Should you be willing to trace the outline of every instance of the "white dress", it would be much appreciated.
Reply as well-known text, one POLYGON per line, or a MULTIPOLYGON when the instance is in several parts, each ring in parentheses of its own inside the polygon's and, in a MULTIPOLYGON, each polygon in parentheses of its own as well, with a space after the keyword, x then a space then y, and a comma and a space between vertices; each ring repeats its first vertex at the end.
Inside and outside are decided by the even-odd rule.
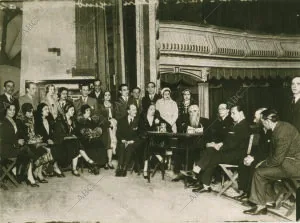
POLYGON ((156 103, 156 108, 160 113, 161 117, 169 123, 172 127, 172 131, 175 133, 177 132, 176 119, 177 121, 178 115, 178 107, 176 102, 171 99, 170 100, 159 99, 156 103))

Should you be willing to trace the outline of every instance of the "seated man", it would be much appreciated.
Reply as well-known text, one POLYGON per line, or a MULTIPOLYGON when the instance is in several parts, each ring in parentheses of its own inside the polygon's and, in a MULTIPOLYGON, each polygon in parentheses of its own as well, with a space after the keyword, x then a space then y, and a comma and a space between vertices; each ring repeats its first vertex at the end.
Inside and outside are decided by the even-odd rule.
MULTIPOLYGON (((245 119, 244 113, 242 108, 240 105, 236 105, 231 108, 231 116, 235 124, 230 132, 229 131, 224 141, 220 143, 211 142, 206 144, 206 148, 203 152, 200 159, 195 166, 193 170, 195 174, 197 174, 200 184, 192 191, 201 193, 204 192, 210 192, 211 190, 210 185, 215 168, 220 164, 224 163, 227 164, 236 164, 245 157, 248 142, 250 133, 249 125, 245 119)), ((183 173, 187 175, 187 173, 183 173)))
POLYGON ((128 115, 122 118, 118 121, 117 130, 117 137, 120 144, 118 152, 118 167, 116 171, 116 176, 126 176, 127 172, 127 168, 130 161, 132 155, 135 150, 139 148, 142 143, 143 142, 139 139, 138 132, 138 123, 139 123, 137 115, 137 109, 135 105, 134 104, 130 104, 127 109, 127 111, 128 115))
MULTIPOLYGON (((188 111, 189 115, 189 119, 184 122, 182 126, 183 126, 184 132, 189 133, 202 133, 208 128, 209 124, 209 120, 200 116, 200 110, 198 106, 199 105, 190 105, 188 111)), ((190 147, 190 154, 189 159, 190 158, 188 165, 189 165, 189 169, 191 169, 195 161, 199 159, 200 157, 200 153, 201 149, 205 148, 205 141, 204 137, 199 138, 189 138, 187 142, 185 139, 182 143, 181 141, 181 147, 185 147, 183 146, 187 143, 189 143, 190 147)), ((185 159, 185 151, 179 150, 175 150, 174 153, 174 174, 178 174, 185 159)), ((172 181, 178 181, 183 178, 182 177, 181 175, 177 175, 172 181)))
POLYGON ((271 141, 272 145, 272 150, 266 160, 263 161, 259 164, 254 173, 251 186, 251 191, 249 201, 257 205, 248 210, 244 211, 244 213, 254 215, 267 214, 267 202, 271 202, 274 201, 276 196, 274 190, 271 189, 270 185, 276 181, 285 178, 300 177, 300 135, 298 131, 295 127, 288 123, 280 121, 278 115, 277 111, 268 109, 262 112, 262 123, 265 129, 272 131, 271 141))
POLYGON ((234 198, 241 201, 249 197, 251 187, 251 183, 253 175, 256 165, 262 161, 262 160, 266 159, 270 152, 270 145, 271 131, 269 131, 262 126, 261 117, 261 113, 267 109, 265 108, 260 108, 255 112, 254 119, 254 123, 256 124, 256 128, 253 133, 259 135, 258 146, 253 145, 252 148, 251 153, 245 157, 243 161, 239 164, 238 173, 239 174, 238 181, 238 186, 242 193, 242 194, 234 198))

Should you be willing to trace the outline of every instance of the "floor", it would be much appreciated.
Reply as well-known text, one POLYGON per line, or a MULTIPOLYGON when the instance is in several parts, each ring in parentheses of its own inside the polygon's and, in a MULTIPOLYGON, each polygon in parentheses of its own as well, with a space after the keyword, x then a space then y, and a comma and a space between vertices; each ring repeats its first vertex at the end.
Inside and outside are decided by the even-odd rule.
POLYGON ((171 177, 167 176, 162 182, 160 173, 156 174, 151 183, 149 183, 140 176, 133 174, 123 178, 118 178, 114 176, 113 170, 101 170, 100 175, 96 176, 92 175, 85 170, 81 177, 72 176, 70 172, 66 172, 66 178, 49 178, 49 183, 40 185, 39 189, 23 185, 17 188, 13 188, 8 191, 0 190, 0 222, 36 222, 57 221, 72 222, 70 221, 85 222, 111 222, 115 223, 122 222, 158 222, 174 223, 179 222, 185 223, 238 221, 267 222, 285 221, 283 218, 270 214, 263 216, 251 216, 243 214, 242 211, 247 209, 236 201, 223 197, 217 197, 215 193, 201 194, 193 194, 190 189, 184 189, 182 182, 171 182, 171 177))

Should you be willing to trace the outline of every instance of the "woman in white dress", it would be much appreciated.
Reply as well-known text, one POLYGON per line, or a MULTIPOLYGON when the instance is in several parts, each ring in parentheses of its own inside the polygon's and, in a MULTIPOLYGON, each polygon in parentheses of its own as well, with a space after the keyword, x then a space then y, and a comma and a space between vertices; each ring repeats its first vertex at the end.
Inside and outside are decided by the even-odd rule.
POLYGON ((172 132, 175 133, 177 132, 176 120, 178 119, 178 108, 177 104, 171 97, 171 92, 170 88, 163 88, 161 91, 162 98, 156 101, 156 108, 160 113, 161 117, 165 120, 170 124, 172 128, 172 132))
POLYGON ((51 84, 46 86, 46 93, 45 98, 40 102, 45 103, 48 105, 50 113, 55 121, 58 115, 58 99, 55 87, 53 84, 51 84))

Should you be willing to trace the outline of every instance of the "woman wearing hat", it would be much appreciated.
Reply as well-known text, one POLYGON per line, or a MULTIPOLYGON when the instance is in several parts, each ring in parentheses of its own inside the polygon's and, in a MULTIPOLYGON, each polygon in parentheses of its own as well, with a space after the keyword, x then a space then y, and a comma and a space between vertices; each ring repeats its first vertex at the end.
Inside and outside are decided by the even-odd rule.
POLYGON ((176 133, 177 132, 177 128, 176 123, 178 116, 178 108, 176 103, 171 97, 171 92, 170 88, 163 88, 161 91, 162 98, 156 101, 156 108, 160 113, 161 117, 165 120, 170 124, 172 128, 172 132, 176 133))

